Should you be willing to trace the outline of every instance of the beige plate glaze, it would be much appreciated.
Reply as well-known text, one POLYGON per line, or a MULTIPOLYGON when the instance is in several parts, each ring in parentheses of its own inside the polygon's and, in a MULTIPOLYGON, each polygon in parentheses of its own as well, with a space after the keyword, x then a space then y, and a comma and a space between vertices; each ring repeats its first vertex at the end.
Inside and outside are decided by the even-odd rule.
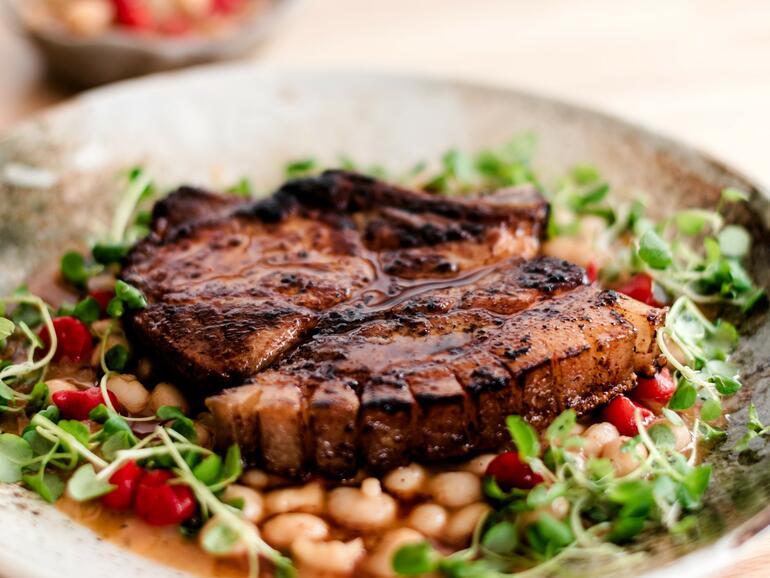
MULTIPOLYGON (((313 154, 332 165, 342 152, 365 164, 381 163, 394 170, 404 170, 420 159, 435 159, 450 146, 471 150, 500 144, 519 131, 533 130, 541 137, 537 162, 547 180, 575 162, 595 162, 618 190, 628 194, 647 191, 657 212, 676 207, 713 205, 724 185, 738 186, 752 192, 751 209, 739 209, 730 217, 749 226, 756 241, 751 270, 767 287, 770 244, 766 241, 770 214, 766 194, 732 171, 686 147, 603 115, 522 93, 451 82, 411 78, 337 73, 270 73, 246 66, 229 66, 154 77, 95 91, 12 130, 0 141, 0 292, 9 290, 66 247, 102 230, 118 193, 116 172, 142 163, 163 184, 194 183, 217 187, 247 175, 265 192, 279 182, 284 161, 313 154)), ((0 486, 0 573, 10 578, 46 577, 171 577, 179 574, 102 542, 20 488, 0 486)), ((753 465, 740 465, 728 449, 742 433, 746 410, 736 412, 727 444, 714 454, 715 479, 703 519, 703 538, 696 543, 675 545, 659 539, 651 543, 656 552, 636 574, 647 570, 658 576, 705 575, 729 563, 737 546, 769 523, 770 459, 761 449, 753 465)), ((747 385, 740 403, 752 395, 766 419, 770 413, 768 390, 769 329, 765 315, 754 319, 739 356, 747 385)))

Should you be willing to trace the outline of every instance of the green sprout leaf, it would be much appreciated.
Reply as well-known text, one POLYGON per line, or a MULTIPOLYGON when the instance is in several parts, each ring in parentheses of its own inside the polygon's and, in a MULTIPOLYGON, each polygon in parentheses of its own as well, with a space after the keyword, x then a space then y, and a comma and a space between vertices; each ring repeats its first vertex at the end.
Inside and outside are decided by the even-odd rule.
POLYGON ((33 457, 33 451, 29 443, 21 437, 7 433, 2 433, 0 436, 0 482, 5 483, 14 483, 22 480, 22 469, 33 457))
POLYGON ((638 251, 641 259, 654 269, 664 269, 671 264, 673 259, 670 247, 651 227, 642 236, 639 242, 639 247, 638 251))
POLYGON ((97 301, 92 297, 87 297, 76 305, 73 311, 73 315, 85 324, 90 324, 99 319, 100 313, 100 307, 97 301))
POLYGON ((219 523, 207 530, 202 536, 201 545, 207 552, 220 555, 232 552, 238 545, 241 539, 240 534, 224 523, 219 523))
POLYGON ((107 313, 111 317, 116 319, 122 317, 125 310, 122 299, 115 297, 110 300, 106 309, 107 313))
POLYGON ((91 500, 111 492, 117 487, 101 479, 97 478, 94 468, 92 464, 84 464, 78 468, 69 480, 67 484, 67 492, 72 499, 79 502, 83 502, 91 500))
POLYGON ((251 182, 247 177, 243 177, 234 185, 226 189, 225 192, 232 195, 245 198, 249 198, 254 195, 254 191, 251 182))
POLYGON ((430 544, 426 541, 412 544, 408 544, 400 548, 395 554, 393 558, 393 569, 399 574, 405 576, 417 576, 431 572, 435 570, 437 566, 438 555, 430 544))
POLYGON ((514 523, 507 521, 501 521, 490 528, 484 535, 481 542, 483 547, 489 551, 501 555, 509 554, 514 551, 518 544, 518 531, 517 527, 514 523))
POLYGON ((684 410, 688 409, 694 405, 697 397, 697 390, 693 385, 687 382, 681 382, 676 391, 669 402, 668 407, 673 410, 684 410))
POLYGON ((507 417, 506 423, 512 439, 517 448, 517 450, 524 460, 540 456, 540 446, 537 433, 522 417, 515 415, 507 417))
POLYGON ((195 477, 205 484, 211 486, 221 481, 223 469, 223 461, 218 455, 215 454, 208 456, 192 469, 195 477))
POLYGON ((744 191, 735 188, 729 187, 722 190, 721 194, 721 198, 726 202, 739 202, 748 201, 750 197, 748 193, 744 191))
POLYGON ((108 350, 105 355, 105 364, 110 371, 122 372, 126 367, 129 357, 129 351, 123 344, 117 344, 108 350))
POLYGON ((53 504, 63 494, 65 486, 63 481, 55 474, 42 471, 35 475, 25 475, 22 479, 28 486, 36 492, 46 501, 53 504))
POLYGON ((287 164, 285 168, 285 176, 288 178, 295 178, 311 174, 318 169, 317 161, 313 158, 306 158, 293 161, 287 164))
POLYGON ((546 431, 546 439, 551 443, 563 443, 575 427, 577 419, 576 412, 572 409, 568 409, 561 413, 551 424, 546 431))
POLYGON ((64 254, 60 263, 60 268, 62 276, 69 282, 78 287, 83 287, 90 276, 90 272, 86 265, 85 258, 78 252, 71 251, 64 254))
POLYGON ((15 324, 11 320, 4 317, 0 317, 0 342, 2 342, 13 334, 15 330, 15 324))
POLYGON ((193 421, 182 412, 180 408, 173 406, 163 406, 157 410, 156 416, 162 421, 172 421, 171 428, 178 432, 189 440, 194 442, 197 436, 193 421))
POLYGON ((727 225, 718 233, 718 241, 721 252, 727 257, 736 258, 742 258, 748 254, 751 244, 751 238, 747 230, 741 226, 733 225, 727 225))
POLYGON ((115 285, 115 290, 116 298, 120 299, 127 308, 133 310, 137 310, 146 308, 148 303, 142 292, 138 289, 121 280, 118 280, 115 285))
POLYGON ((105 243, 97 243, 92 249, 92 255, 95 261, 103 265, 107 265, 115 263, 119 263, 128 252, 130 247, 128 244, 120 243, 113 244, 105 243))
POLYGON ((718 399, 708 399, 702 404, 700 412, 700 416, 703 421, 709 422, 714 421, 720 418, 722 414, 722 406, 718 399))

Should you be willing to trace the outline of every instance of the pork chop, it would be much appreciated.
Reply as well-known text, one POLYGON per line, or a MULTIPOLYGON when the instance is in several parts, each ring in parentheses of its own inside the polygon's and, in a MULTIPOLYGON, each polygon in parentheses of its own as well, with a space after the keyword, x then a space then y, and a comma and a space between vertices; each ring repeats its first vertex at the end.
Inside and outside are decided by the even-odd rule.
POLYGON ((152 235, 131 250, 122 277, 145 292, 150 306, 127 319, 129 328, 164 365, 176 370, 190 390, 217 393, 206 400, 215 419, 218 444, 239 443, 246 458, 276 473, 294 476, 316 469, 330 476, 349 477, 361 466, 380 471, 414 460, 446 459, 497 447, 505 441, 505 416, 518 413, 540 428, 569 406, 585 414, 635 385, 636 373, 651 374, 662 362, 654 338, 665 312, 587 284, 583 269, 557 259, 536 257, 548 217, 548 205, 532 187, 508 189, 474 198, 441 197, 399 188, 351 173, 330 170, 319 177, 290 181, 265 201, 248 202, 183 188, 155 209, 152 235))
POLYGON ((527 259, 536 255, 548 212, 547 202, 532 188, 507 189, 476 199, 455 199, 404 190, 359 175, 330 171, 316 178, 291 181, 266 200, 244 203, 184 187, 155 209, 152 234, 136 246, 127 257, 122 278, 144 291, 150 306, 129 320, 130 326, 148 349, 191 384, 214 390, 256 374, 302 340, 317 324, 323 312, 344 303, 375 304, 425 281, 451 280, 514 255, 527 259))

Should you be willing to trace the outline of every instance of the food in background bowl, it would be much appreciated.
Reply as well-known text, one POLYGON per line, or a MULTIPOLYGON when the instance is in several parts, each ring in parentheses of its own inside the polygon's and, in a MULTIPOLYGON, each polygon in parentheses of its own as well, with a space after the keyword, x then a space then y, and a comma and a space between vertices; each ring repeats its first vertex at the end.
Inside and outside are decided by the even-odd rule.
POLYGON ((88 88, 136 76, 236 58, 250 54, 266 37, 292 0, 8 0, 8 4, 21 26, 40 50, 52 77, 75 88, 88 88))
POLYGON ((270 3, 265 0, 41 0, 29 11, 27 18, 31 26, 44 31, 63 31, 79 37, 96 37, 116 31, 145 35, 176 36, 198 35, 217 36, 228 32, 246 17, 264 9, 270 3))

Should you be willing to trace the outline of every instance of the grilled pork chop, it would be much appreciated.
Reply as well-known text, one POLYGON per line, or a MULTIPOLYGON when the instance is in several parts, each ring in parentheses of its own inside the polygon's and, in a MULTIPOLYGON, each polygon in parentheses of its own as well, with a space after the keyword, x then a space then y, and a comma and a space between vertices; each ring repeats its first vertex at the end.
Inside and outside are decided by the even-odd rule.
POLYGON ((323 473, 344 478, 361 466, 383 471, 413 459, 445 459, 499 446, 504 440, 504 418, 518 413, 540 428, 569 406, 586 413, 634 386, 636 373, 651 374, 661 362, 654 337, 665 313, 615 293, 586 285, 583 269, 560 260, 535 257, 548 215, 547 203, 532 189, 519 187, 472 199, 439 197, 401 189, 355 174, 332 171, 315 178, 291 181, 266 200, 246 203, 192 189, 181 189, 155 208, 153 233, 130 253, 123 276, 146 293, 150 306, 129 319, 130 327, 164 361, 202 391, 226 388, 206 401, 215 418, 218 444, 239 443, 246 456, 278 474, 299 475, 315 466, 323 473))

